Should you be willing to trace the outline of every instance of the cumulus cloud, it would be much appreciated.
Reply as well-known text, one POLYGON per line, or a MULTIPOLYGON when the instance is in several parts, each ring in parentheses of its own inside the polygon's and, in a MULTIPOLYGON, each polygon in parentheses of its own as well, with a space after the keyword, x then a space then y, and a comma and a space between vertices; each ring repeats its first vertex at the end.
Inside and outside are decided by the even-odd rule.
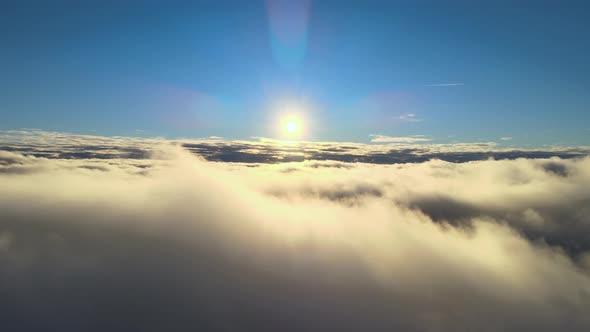
POLYGON ((152 147, 146 158, 48 158, 7 151, 0 152, 0 169, 27 170, 0 172, 0 300, 3 326, 9 330, 112 331, 195 331, 392 331, 526 331, 587 331, 590 327, 590 208, 590 158, 494 160, 454 163, 439 160, 391 165, 316 160, 275 164, 211 163, 179 146, 160 144, 152 147))

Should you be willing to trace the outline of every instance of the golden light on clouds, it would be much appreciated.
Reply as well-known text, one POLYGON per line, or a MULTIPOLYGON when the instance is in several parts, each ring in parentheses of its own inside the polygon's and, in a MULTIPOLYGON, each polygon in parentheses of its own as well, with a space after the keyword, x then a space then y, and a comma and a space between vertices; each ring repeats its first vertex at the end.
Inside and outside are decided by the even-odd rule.
MULTIPOLYGON (((5 326, 16 326, 33 311, 38 326, 62 327, 65 318, 82 317, 70 331, 112 319, 133 330, 150 331, 154 321, 137 319, 144 316, 155 317, 173 330, 200 330, 203 326, 224 327, 227 322, 256 331, 282 331, 300 327, 303 317, 311 323, 296 331, 356 331, 477 331, 483 321, 493 331, 590 331, 590 246, 585 235, 590 233, 590 157, 529 159, 523 150, 517 160, 476 160, 454 163, 441 159, 468 155, 463 144, 449 150, 433 150, 426 162, 423 153, 396 163, 355 162, 359 158, 404 157, 394 145, 375 150, 377 145, 286 140, 283 148, 275 140, 256 142, 210 140, 177 142, 36 132, 26 138, 20 130, 8 146, 27 152, 0 151, 0 294, 0 304, 8 313, 5 326), (282 318, 268 328, 257 323, 266 321, 276 302, 280 310, 271 313, 282 318), (133 304, 136 311, 110 310, 113 303, 133 304), (59 150, 62 155, 34 156, 59 150), (88 314, 87 307, 96 308, 97 316, 88 314), (302 152, 306 158, 290 158, 302 152), (32 275, 50 276, 31 279, 32 275)), ((275 112, 276 121, 265 122, 287 135, 290 121, 298 125, 294 134, 309 133, 313 114, 275 112)), ((476 158, 490 148, 477 146, 476 158)), ((434 145, 419 150, 437 149, 434 145)))

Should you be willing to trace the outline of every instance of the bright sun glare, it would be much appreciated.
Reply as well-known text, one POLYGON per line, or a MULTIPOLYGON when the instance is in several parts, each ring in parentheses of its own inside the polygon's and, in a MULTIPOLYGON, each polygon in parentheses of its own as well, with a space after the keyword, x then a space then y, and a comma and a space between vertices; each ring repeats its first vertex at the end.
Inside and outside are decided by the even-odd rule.
POLYGON ((289 121, 286 126, 286 130, 291 133, 295 133, 297 130, 297 123, 293 121, 289 121))
POLYGON ((281 122, 281 126, 284 138, 294 139, 298 138, 302 133, 303 128, 301 119, 298 117, 293 115, 289 115, 291 116, 284 117, 281 122))

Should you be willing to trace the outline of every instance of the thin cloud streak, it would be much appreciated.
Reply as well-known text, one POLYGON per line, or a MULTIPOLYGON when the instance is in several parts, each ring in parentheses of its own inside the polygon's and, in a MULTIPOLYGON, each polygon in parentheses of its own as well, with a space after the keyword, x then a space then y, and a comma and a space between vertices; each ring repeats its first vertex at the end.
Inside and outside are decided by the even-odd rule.
POLYGON ((462 83, 439 83, 435 84, 428 84, 423 86, 430 87, 438 87, 455 86, 463 86, 466 84, 462 83))
POLYGON ((421 122, 424 120, 420 118, 417 118, 416 114, 412 113, 408 113, 408 114, 403 115, 399 117, 399 119, 410 122, 421 122))
POLYGON ((371 142, 376 143, 394 143, 407 144, 423 142, 431 141, 433 139, 425 138, 421 135, 413 136, 395 137, 375 134, 371 134, 370 137, 372 137, 371 142))

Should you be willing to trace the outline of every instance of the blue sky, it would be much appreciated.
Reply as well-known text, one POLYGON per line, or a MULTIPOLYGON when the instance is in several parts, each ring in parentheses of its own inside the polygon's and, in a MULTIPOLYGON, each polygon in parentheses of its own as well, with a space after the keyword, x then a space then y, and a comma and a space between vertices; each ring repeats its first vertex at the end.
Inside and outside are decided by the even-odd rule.
POLYGON ((305 113, 306 139, 321 141, 349 141, 368 142, 371 134, 394 136, 426 135, 435 142, 497 141, 519 146, 590 145, 590 37, 589 3, 568 1, 370 1, 209 1, 205 2, 153 1, 58 1, 17 1, 4 5, 0 18, 0 129, 35 128, 86 134, 162 137, 207 137, 212 135, 242 140, 255 136, 274 137, 277 115, 284 105, 296 105, 305 113))

